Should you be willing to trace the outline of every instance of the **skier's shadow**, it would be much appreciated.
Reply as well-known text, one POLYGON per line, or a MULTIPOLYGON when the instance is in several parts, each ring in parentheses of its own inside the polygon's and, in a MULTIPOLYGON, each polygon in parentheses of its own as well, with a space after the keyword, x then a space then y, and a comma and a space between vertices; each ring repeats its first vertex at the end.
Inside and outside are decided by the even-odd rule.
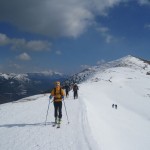
POLYGON ((46 122, 46 125, 45 122, 42 123, 38 123, 28 124, 24 123, 22 124, 8 124, 0 125, 0 129, 2 127, 8 128, 17 127, 21 127, 32 126, 30 127, 35 126, 39 126, 52 125, 55 123, 53 122, 46 122))

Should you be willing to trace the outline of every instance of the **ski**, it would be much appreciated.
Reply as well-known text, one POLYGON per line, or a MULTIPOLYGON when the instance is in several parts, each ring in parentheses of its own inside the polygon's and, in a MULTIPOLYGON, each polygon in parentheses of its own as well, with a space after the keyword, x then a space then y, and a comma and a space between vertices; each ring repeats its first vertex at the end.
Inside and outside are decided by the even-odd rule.
POLYGON ((56 121, 52 124, 52 127, 60 128, 61 120, 62 119, 58 120, 54 120, 56 121))
POLYGON ((51 126, 54 127, 60 128, 60 123, 55 123, 51 126))
POLYGON ((58 124, 54 124, 52 126, 54 127, 58 124))
POLYGON ((57 122, 54 122, 52 125, 54 128, 57 124, 57 122))

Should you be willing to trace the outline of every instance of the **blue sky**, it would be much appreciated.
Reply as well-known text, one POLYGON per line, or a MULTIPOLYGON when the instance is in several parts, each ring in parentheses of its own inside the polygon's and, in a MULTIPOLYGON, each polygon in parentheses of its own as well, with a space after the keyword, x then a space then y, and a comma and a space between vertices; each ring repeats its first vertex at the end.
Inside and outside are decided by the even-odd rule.
POLYGON ((87 67, 114 60, 123 57, 127 55, 131 55, 145 59, 150 60, 150 4, 149 0, 81 0, 56 0, 15 0, 11 1, 7 0, 0 0, 0 72, 4 72, 8 73, 12 72, 16 73, 37 72, 52 71, 56 71, 69 74, 75 73, 87 67))

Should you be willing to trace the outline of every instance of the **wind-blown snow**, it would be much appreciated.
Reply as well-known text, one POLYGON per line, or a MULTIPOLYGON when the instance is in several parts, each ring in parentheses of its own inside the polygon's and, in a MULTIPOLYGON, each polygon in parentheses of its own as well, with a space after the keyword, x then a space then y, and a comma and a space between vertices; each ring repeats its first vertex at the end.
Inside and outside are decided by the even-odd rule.
POLYGON ((129 56, 122 59, 114 61, 100 67, 95 67, 95 72, 91 74, 88 80, 79 85, 79 97, 77 100, 73 100, 72 91, 70 91, 69 98, 64 99, 66 106, 70 124, 67 124, 67 119, 64 106, 63 107, 63 120, 61 128, 57 129, 52 126, 54 120, 53 113, 53 104, 51 103, 49 112, 47 126, 44 125, 48 103, 49 94, 43 95, 37 95, 20 100, 14 103, 9 103, 0 105, 0 146, 2 150, 50 150, 48 149, 55 150, 149 150, 150 148, 150 88, 150 76, 145 74, 150 70, 150 66, 142 61, 131 56, 129 56), (117 104, 118 108, 112 108, 112 104, 117 104))

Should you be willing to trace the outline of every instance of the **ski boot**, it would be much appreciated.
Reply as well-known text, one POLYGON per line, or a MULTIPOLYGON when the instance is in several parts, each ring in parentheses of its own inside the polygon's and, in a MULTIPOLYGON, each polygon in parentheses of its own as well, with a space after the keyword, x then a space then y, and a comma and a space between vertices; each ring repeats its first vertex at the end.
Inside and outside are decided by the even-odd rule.
POLYGON ((58 122, 58 120, 56 116, 55 118, 55 124, 59 123, 58 122))
POLYGON ((58 118, 57 128, 60 128, 61 122, 61 118, 58 118))
POLYGON ((58 118, 58 124, 61 124, 61 118, 58 118))

